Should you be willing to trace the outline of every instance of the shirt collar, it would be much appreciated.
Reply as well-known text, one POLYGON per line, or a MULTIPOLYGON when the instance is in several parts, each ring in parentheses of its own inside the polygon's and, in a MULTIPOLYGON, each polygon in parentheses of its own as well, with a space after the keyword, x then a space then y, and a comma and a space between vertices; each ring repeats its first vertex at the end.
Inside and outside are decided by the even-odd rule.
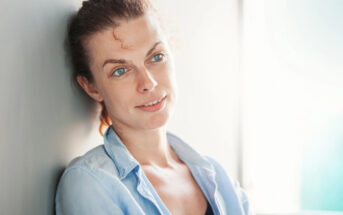
POLYGON ((201 154, 181 139, 175 135, 169 132, 167 132, 167 139, 169 144, 173 149, 174 151, 182 161, 183 161, 191 168, 195 167, 195 166, 199 168, 209 172, 212 173, 214 172, 214 168, 212 164, 209 162, 205 156, 201 154))
MULTIPOLYGON (((104 146, 106 151, 109 155, 115 164, 118 171, 118 175, 121 180, 125 178, 131 171, 140 166, 138 162, 132 155, 128 150, 119 137, 111 125, 106 131, 104 135, 104 146)), ((181 160, 187 164, 191 168, 196 166, 208 172, 212 173, 214 172, 214 168, 207 159, 198 152, 172 133, 167 132, 167 139, 169 144, 181 160)))
POLYGON ((138 161, 134 158, 128 150, 112 127, 113 126, 109 126, 104 135, 104 143, 105 149, 111 158, 113 160, 118 171, 118 175, 121 180, 125 178, 129 173, 139 165, 138 161))

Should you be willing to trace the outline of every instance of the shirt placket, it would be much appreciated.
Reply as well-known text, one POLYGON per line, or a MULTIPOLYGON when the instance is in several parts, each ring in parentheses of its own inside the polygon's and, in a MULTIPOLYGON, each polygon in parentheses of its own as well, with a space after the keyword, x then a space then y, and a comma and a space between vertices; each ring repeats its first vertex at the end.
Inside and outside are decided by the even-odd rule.
POLYGON ((190 172, 191 171, 193 176, 197 182, 204 194, 209 201, 209 203, 211 206, 215 215, 224 215, 218 202, 218 198, 217 197, 218 193, 217 189, 217 185, 215 181, 215 172, 199 167, 194 168, 190 168, 190 172))
POLYGON ((151 184, 149 184, 147 180, 149 180, 145 176, 142 170, 141 171, 140 167, 136 173, 138 178, 137 192, 138 191, 140 195, 141 195, 152 203, 156 208, 161 215, 171 215, 170 211, 168 209, 163 203, 162 201, 158 196, 156 192, 155 193, 156 199, 152 193, 154 188, 153 188, 151 184), (159 202, 160 200, 160 206, 156 200, 157 197, 159 202))

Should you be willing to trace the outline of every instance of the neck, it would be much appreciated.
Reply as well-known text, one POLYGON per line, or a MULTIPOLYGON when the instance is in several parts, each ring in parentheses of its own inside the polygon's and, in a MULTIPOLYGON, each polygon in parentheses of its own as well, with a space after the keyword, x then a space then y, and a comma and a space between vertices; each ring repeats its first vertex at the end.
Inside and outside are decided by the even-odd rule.
POLYGON ((179 161, 178 157, 169 145, 167 139, 167 134, 165 126, 160 128, 148 130, 136 130, 125 128, 125 131, 120 129, 114 129, 124 144, 135 159, 143 166, 151 166, 164 168, 173 166, 175 162, 179 161))

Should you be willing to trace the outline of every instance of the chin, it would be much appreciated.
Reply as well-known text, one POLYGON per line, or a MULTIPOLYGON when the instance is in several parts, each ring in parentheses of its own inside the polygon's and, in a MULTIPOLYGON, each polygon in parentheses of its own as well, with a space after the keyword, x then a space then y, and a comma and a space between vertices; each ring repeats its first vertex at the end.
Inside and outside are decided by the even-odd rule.
POLYGON ((152 116, 148 121, 144 127, 146 127, 148 129, 156 129, 161 128, 165 126, 169 120, 170 115, 169 112, 167 113, 159 114, 155 116, 152 116))
POLYGON ((163 110, 159 112, 157 112, 153 114, 147 113, 149 114, 144 114, 144 115, 139 122, 141 129, 157 129, 165 127, 168 122, 170 118, 173 113, 174 105, 172 105, 169 103, 167 103, 167 104, 163 110))

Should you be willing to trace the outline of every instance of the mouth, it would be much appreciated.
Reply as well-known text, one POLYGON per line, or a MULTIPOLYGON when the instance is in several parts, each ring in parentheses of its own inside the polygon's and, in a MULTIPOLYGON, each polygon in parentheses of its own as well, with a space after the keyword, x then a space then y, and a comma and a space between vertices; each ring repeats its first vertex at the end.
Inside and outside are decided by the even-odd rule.
POLYGON ((166 96, 162 97, 162 98, 151 101, 148 102, 142 105, 136 106, 136 108, 138 108, 144 111, 150 112, 154 112, 159 110, 163 108, 162 107, 167 96, 166 96))

